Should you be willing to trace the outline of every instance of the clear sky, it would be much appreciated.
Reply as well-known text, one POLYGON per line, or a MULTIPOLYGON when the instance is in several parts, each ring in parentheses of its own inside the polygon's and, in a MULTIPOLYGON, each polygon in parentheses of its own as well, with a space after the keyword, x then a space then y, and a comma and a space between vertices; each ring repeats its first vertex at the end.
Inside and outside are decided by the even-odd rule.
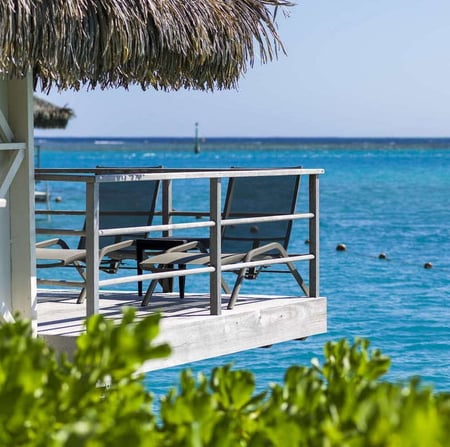
POLYGON ((139 88, 107 90, 51 92, 49 96, 37 94, 60 106, 66 105, 74 109, 76 116, 64 131, 36 129, 35 136, 83 136, 176 137, 193 135, 195 122, 199 122, 199 134, 203 137, 231 136, 368 137, 431 137, 450 137, 450 0, 303 0, 290 10, 290 17, 278 16, 279 31, 288 53, 265 65, 258 63, 241 78, 238 90, 209 93, 192 91, 162 92, 151 90, 144 92, 139 88))

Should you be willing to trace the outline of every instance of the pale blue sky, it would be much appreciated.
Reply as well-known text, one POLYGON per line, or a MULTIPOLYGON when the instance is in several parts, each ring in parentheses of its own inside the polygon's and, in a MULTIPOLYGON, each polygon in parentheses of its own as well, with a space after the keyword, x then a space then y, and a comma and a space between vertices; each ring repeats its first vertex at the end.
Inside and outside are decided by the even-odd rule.
POLYGON ((258 62, 241 80, 238 90, 209 93, 190 91, 169 92, 143 91, 139 88, 72 92, 51 92, 47 99, 61 106, 66 104, 75 110, 76 116, 64 131, 36 129, 36 136, 93 136, 166 137, 193 136, 195 122, 199 121, 199 132, 202 137, 226 136, 375 137, 450 136, 450 0, 304 0, 292 8, 289 19, 278 15, 279 31, 288 54, 264 66, 258 62))

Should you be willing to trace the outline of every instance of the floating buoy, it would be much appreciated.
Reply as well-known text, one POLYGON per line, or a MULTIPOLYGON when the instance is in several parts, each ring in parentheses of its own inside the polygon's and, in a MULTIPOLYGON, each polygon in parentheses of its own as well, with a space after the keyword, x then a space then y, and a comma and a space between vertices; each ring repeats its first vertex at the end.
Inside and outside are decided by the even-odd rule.
POLYGON ((387 257, 386 253, 380 253, 378 257, 380 259, 387 259, 387 257))
POLYGON ((309 239, 307 239, 303 242, 307 245, 310 243, 309 239))
POLYGON ((336 251, 346 251, 347 249, 346 245, 342 243, 338 244, 336 247, 336 251))
POLYGON ((55 197, 54 201, 57 202, 62 202, 62 197, 60 196, 56 196, 58 197, 55 197))
POLYGON ((251 233, 253 233, 254 234, 259 232, 259 227, 257 225, 253 225, 252 227, 251 225, 250 232, 251 233))
POLYGON ((430 269, 432 268, 432 264, 431 262, 427 262, 424 264, 424 268, 426 269, 430 269))

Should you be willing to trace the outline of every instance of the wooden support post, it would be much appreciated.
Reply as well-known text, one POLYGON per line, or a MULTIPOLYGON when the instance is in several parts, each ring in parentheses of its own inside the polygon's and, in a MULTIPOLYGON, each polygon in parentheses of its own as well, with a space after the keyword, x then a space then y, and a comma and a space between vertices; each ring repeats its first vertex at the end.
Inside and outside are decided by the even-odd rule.
POLYGON ((86 305, 87 317, 99 313, 99 183, 95 182, 86 184, 86 273, 86 305))
POLYGON ((319 176, 315 174, 311 174, 309 177, 309 212, 315 216, 309 220, 309 231, 310 253, 314 255, 313 259, 309 261, 309 289, 311 297, 320 297, 319 255, 320 251, 319 244, 319 176))
MULTIPOLYGON (((172 223, 172 180, 163 180, 162 183, 162 224, 168 224, 172 223)), ((163 237, 168 237, 172 236, 172 230, 163 230, 163 237)))
POLYGON ((222 186, 220 178, 210 178, 210 220, 214 222, 215 225, 210 228, 210 262, 215 270, 210 273, 210 311, 211 315, 221 315, 221 309, 221 233, 221 186, 222 186))
POLYGON ((19 311, 22 317, 31 319, 36 330, 37 318, 36 281, 34 195, 34 153, 33 130, 33 97, 32 76, 29 72, 24 79, 7 81, 7 119, 16 141, 24 144, 23 155, 17 156, 15 163, 16 173, 10 184, 9 193, 10 230, 11 294, 11 312, 19 311))

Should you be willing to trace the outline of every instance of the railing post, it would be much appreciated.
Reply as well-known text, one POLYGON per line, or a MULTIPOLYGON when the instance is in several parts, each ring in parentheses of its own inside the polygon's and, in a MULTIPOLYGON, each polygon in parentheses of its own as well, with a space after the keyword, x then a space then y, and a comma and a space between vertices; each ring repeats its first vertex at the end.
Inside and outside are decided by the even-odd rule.
MULTIPOLYGON (((168 224, 172 223, 172 210, 173 212, 172 203, 173 194, 172 191, 172 180, 168 179, 162 181, 162 224, 168 224)), ((168 237, 172 236, 172 230, 163 230, 163 237, 168 237)))
POLYGON ((99 312, 99 225, 99 184, 95 181, 86 183, 86 222, 85 226, 86 236, 86 308, 88 317, 99 312))
POLYGON ((309 230, 310 252, 315 258, 309 261, 309 289, 311 297, 320 297, 320 277, 319 266, 320 268, 319 259, 320 250, 319 241, 319 176, 315 174, 311 174, 309 177, 309 212, 314 215, 309 222, 309 230))
POLYGON ((211 315, 221 315, 221 228, 221 186, 222 186, 220 178, 210 178, 210 220, 216 224, 210 228, 210 263, 216 269, 210 273, 210 311, 211 315))

